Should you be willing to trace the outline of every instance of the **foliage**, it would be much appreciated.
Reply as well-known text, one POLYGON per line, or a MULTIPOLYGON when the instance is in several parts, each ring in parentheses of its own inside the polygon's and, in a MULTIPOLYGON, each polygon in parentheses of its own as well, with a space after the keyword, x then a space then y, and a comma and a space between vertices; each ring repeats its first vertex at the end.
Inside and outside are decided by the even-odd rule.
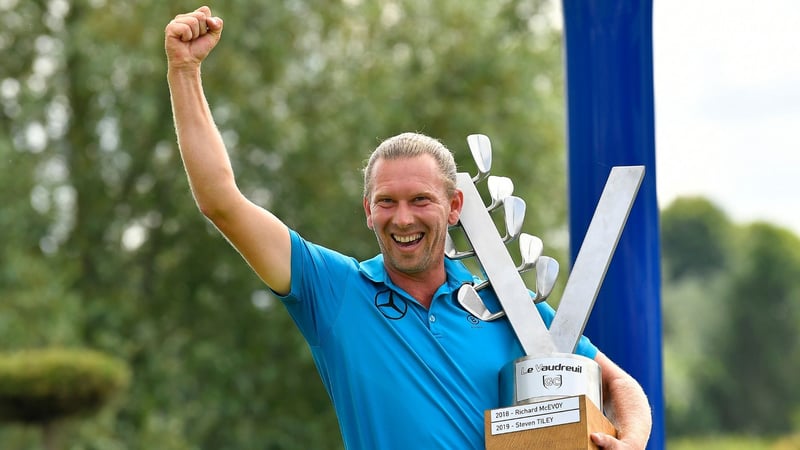
POLYGON ((778 439, 773 446, 773 450, 790 450, 800 448, 800 431, 795 433, 778 439))
POLYGON ((732 436, 720 436, 697 438, 684 438, 672 440, 667 442, 667 449, 670 450, 777 450, 768 440, 761 438, 731 435, 732 436))
POLYGON ((797 388, 796 375, 800 366, 800 341, 797 336, 800 323, 800 306, 797 300, 800 296, 800 239, 792 233, 768 224, 758 223, 743 229, 744 237, 741 243, 742 258, 725 294, 727 318, 718 331, 717 344, 718 357, 727 373, 709 387, 710 399, 718 406, 724 430, 754 433, 780 433, 790 431, 793 425, 792 420, 800 404, 800 392, 797 388))
MULTIPOLYGON (((163 448, 341 448, 338 427, 304 341, 277 301, 196 209, 177 153, 165 75, 163 28, 172 16, 199 6, 194 2, 75 0, 0 1, 0 171, 0 210, 4 241, 0 251, 0 350, 50 346, 86 346, 125 359, 134 373, 129 395, 116 416, 73 424, 62 432, 73 448, 163 448)), ((453 149, 463 170, 474 170, 466 148, 465 135, 479 131, 491 136, 495 150, 494 173, 514 178, 520 196, 541 206, 526 220, 526 231, 541 235, 557 255, 564 250, 545 236, 564 227, 564 160, 560 35, 547 24, 545 0, 466 2, 455 0, 246 2, 233 0, 212 7, 225 21, 224 39, 202 68, 206 92, 244 192, 308 238, 363 259, 378 251, 360 209, 360 165, 379 140, 402 131, 418 130, 439 138, 453 149)), ((34 445, 23 429, 0 429, 0 441, 18 448, 34 445)))
POLYGON ((667 442, 667 450, 794 450, 800 447, 800 434, 795 434, 773 439, 762 438, 751 436, 745 436, 734 434, 723 436, 691 437, 674 439, 667 442))
MULTIPOLYGON (((0 350, 54 346, 92 348, 126 360, 134 374, 129 395, 116 415, 102 414, 62 430, 74 449, 341 448, 338 427, 304 341, 274 297, 196 209, 177 154, 165 76, 163 28, 172 16, 199 6, 188 1, 10 0, 0 2, 0 221, 0 350)), ((565 191, 560 34, 548 24, 546 0, 477 2, 412 0, 259 2, 231 0, 213 8, 226 21, 223 39, 203 68, 205 89, 244 193, 310 239, 362 259, 378 251, 361 212, 359 166, 381 139, 405 130, 421 131, 439 138, 453 150, 463 171, 473 171, 464 136, 478 131, 491 136, 495 153, 493 173, 514 178, 518 194, 530 204, 525 230, 543 237, 549 253, 564 261, 565 191)), ((790 375, 798 371, 797 240, 784 231, 761 224, 746 228, 733 225, 717 207, 704 199, 687 199, 663 210, 665 356, 668 428, 673 435, 746 429, 756 433, 782 433, 798 426, 800 407, 790 375)), ((32 448, 37 442, 24 428, 0 428, 0 442, 13 448, 32 448)))
POLYGON ((725 269, 729 262, 731 226, 727 217, 721 210, 705 198, 679 198, 665 211, 661 221, 662 249, 666 273, 669 279, 678 280, 685 276, 704 277, 725 269))
POLYGON ((726 288, 726 278, 722 276, 703 278, 689 278, 679 283, 666 283, 662 299, 663 303, 663 343, 664 389, 666 409, 666 425, 673 435, 700 433, 719 428, 718 410, 715 404, 708 399, 705 389, 726 372, 720 360, 716 356, 716 332, 726 319, 724 313, 723 293, 726 288))
POLYGON ((733 432, 774 436, 797 430, 800 394, 796 388, 796 374, 800 368, 800 343, 796 337, 800 325, 800 239, 789 231, 764 223, 735 226, 711 203, 702 199, 683 199, 667 207, 662 214, 662 223, 670 223, 670 231, 663 236, 664 268, 681 277, 665 277, 663 300, 666 411, 667 427, 675 436, 733 432), (696 251, 714 253, 713 257, 698 255, 696 251), (696 243, 681 247, 680 239, 696 243), (697 232, 704 239, 697 239, 691 232, 697 232), (691 261, 696 255, 701 262, 691 261))
POLYGON ((0 355, 0 420, 44 424, 67 417, 92 413, 104 406, 130 384, 130 373, 126 363, 99 352, 89 350, 48 348, 18 351, 0 355))

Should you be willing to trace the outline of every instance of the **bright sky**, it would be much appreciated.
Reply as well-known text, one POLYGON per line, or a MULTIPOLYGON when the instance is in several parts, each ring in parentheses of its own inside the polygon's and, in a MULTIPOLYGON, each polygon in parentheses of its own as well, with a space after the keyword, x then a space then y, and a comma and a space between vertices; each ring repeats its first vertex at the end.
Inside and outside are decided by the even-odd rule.
POLYGON ((657 183, 660 206, 665 207, 678 195, 702 195, 717 204, 738 224, 761 220, 790 228, 800 236, 800 68, 800 52, 797 48, 800 37, 800 1, 794 0, 654 0, 653 30, 656 116, 657 183))

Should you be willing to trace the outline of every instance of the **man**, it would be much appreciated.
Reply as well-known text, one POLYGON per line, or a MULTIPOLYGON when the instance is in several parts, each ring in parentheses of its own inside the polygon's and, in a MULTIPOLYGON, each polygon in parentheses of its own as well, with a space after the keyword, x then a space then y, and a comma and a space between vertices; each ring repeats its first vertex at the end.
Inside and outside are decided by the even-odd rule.
MULTIPOLYGON (((364 207, 368 227, 374 230, 382 253, 363 263, 307 241, 267 211, 247 200, 238 190, 224 144, 214 123, 201 86, 200 65, 220 39, 223 22, 206 7, 178 16, 167 25, 165 43, 168 60, 168 76, 177 135, 181 154, 198 207, 221 231, 255 271, 281 299, 308 342, 320 374, 335 407, 346 447, 356 449, 483 448, 483 410, 499 407, 497 376, 503 365, 524 354, 507 321, 481 322, 459 307, 454 296, 462 283, 474 281, 464 266, 443 256, 447 226, 457 224, 464 197, 455 187, 455 166, 451 153, 435 139, 409 132, 386 140, 374 151, 365 170, 364 207)), ((609 415, 618 429, 619 440, 599 433, 591 437, 601 447, 613 449, 644 449, 652 423, 647 399, 638 384, 583 337, 576 352, 596 360, 601 367, 609 415)), ((554 311, 543 303, 537 307, 548 324, 554 311)), ((490 291, 483 300, 496 303, 490 291)))

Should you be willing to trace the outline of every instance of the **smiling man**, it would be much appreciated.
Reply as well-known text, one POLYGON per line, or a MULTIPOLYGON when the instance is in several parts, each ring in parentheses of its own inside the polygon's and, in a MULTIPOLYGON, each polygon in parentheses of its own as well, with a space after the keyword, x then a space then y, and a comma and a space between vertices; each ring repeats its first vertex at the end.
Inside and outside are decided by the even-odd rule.
POLYGON ((447 227, 458 222, 463 196, 455 188, 455 164, 451 153, 436 140, 420 134, 404 133, 383 142, 373 153, 364 171, 364 206, 368 227, 375 232, 384 260, 385 268, 391 279, 424 306, 429 307, 434 293, 446 278, 443 258, 447 227))
MULTIPOLYGON (((499 406, 498 374, 505 364, 525 354, 506 318, 483 323, 460 307, 455 296, 462 284, 476 282, 464 265, 443 256, 447 229, 458 222, 464 196, 456 188, 456 168, 451 152, 435 139, 416 133, 405 133, 385 140, 372 154, 364 171, 364 208, 367 224, 374 231, 382 253, 362 262, 304 239, 272 214, 248 200, 238 190, 226 150, 203 93, 199 66, 220 39, 224 22, 206 7, 178 16, 167 25, 165 42, 172 107, 181 154, 197 205, 235 247, 265 283, 279 296, 307 341, 321 377, 337 413, 345 446, 350 449, 483 449, 483 412, 499 406)), ((607 412, 617 428, 619 439, 597 433, 591 438, 604 448, 644 449, 652 425, 647 400, 638 383, 595 348, 586 338, 582 338, 575 352, 596 360, 602 369, 607 412)), ((537 310, 549 325, 555 312, 545 303, 538 303, 537 310)), ((490 288, 480 292, 485 303, 498 309, 498 302, 490 288)))

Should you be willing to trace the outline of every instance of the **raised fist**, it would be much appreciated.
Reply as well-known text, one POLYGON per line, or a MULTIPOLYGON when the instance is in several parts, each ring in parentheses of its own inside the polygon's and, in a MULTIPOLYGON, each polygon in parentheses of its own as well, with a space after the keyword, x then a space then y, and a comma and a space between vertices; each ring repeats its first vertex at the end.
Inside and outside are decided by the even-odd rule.
POLYGON ((209 7, 203 6, 193 12, 179 15, 167 24, 165 31, 165 48, 170 69, 197 68, 216 45, 220 38, 223 26, 223 20, 213 16, 209 7))

